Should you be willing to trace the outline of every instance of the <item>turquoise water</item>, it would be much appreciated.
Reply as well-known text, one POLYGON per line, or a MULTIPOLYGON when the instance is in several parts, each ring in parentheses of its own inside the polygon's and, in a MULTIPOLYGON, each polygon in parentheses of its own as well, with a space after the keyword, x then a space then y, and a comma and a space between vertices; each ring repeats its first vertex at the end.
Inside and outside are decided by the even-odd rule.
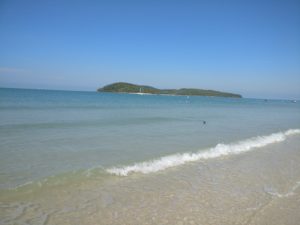
POLYGON ((47 177, 69 172, 97 168, 104 171, 113 167, 120 167, 159 158, 177 153, 196 152, 213 147, 220 143, 226 144, 262 135, 266 135, 290 129, 298 129, 300 125, 300 103, 284 100, 272 100, 223 98, 191 96, 168 96, 121 94, 85 92, 11 89, 1 88, 0 93, 0 189, 12 188, 33 181, 37 181, 47 177))

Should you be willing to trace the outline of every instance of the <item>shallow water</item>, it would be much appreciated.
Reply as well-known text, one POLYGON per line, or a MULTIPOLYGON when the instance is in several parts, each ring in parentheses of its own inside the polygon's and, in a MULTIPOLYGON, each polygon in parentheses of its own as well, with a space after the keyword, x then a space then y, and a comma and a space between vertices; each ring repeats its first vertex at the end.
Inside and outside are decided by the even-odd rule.
POLYGON ((296 135, 288 138, 284 141, 241 154, 203 160, 150 174, 136 174, 125 177, 112 177, 105 179, 89 177, 59 185, 45 184, 37 190, 21 188, 1 196, 1 219, 3 224, 156 224, 276 224, 298 224, 299 218, 300 202, 300 136, 296 135))
POLYGON ((277 224, 296 224, 299 219, 296 213, 299 209, 300 163, 300 103, 281 100, 237 99, 202 97, 140 95, 12 89, 0 89, 0 190, 1 224, 268 224, 274 216, 278 217, 277 224))
POLYGON ((90 169, 96 167, 104 170, 114 167, 121 167, 174 154, 190 152, 194 153, 212 148, 221 143, 228 144, 261 135, 267 135, 300 127, 300 102, 292 103, 292 101, 245 99, 202 97, 139 95, 84 92, 56 91, 12 89, 0 89, 0 179, 1 189, 12 188, 30 182, 40 181, 50 176, 90 169))

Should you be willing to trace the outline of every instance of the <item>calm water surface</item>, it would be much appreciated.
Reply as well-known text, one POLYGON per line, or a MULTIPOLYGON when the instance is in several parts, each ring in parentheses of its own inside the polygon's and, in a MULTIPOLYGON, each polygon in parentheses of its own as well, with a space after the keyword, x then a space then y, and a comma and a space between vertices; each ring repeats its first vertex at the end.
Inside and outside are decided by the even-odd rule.
POLYGON ((104 170, 111 167, 131 165, 135 163, 155 159, 175 153, 196 152, 213 147, 220 143, 226 144, 253 137, 300 128, 300 102, 295 103, 285 100, 269 100, 224 98, 189 96, 169 96, 122 94, 87 92, 10 89, 1 88, 0 96, 0 189, 12 188, 33 181, 38 181, 47 177, 75 171, 97 168, 104 170))

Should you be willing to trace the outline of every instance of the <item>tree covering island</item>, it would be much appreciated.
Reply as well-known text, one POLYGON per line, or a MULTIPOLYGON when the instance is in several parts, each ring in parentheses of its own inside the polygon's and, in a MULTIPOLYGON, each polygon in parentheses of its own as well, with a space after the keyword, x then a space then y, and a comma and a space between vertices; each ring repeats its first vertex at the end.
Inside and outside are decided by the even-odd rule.
POLYGON ((132 83, 118 82, 116 83, 110 84, 98 89, 97 91, 100 92, 126 93, 147 94, 173 95, 195 96, 206 96, 225 97, 229 97, 240 98, 243 97, 239 94, 230 93, 211 90, 207 90, 191 88, 171 89, 158 89, 150 86, 131 84, 132 83))

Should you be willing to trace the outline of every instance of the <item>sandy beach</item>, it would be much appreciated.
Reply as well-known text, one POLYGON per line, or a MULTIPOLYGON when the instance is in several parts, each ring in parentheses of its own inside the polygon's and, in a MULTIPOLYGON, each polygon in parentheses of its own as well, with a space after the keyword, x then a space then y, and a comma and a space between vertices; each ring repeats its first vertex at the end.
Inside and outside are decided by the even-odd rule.
POLYGON ((94 179, 76 180, 68 183, 68 188, 64 185, 53 187, 45 185, 39 191, 32 193, 26 189, 10 198, 9 195, 1 196, 1 212, 2 224, 21 224, 26 222, 30 224, 118 224, 122 225, 161 224, 249 224, 297 225, 300 219, 299 211, 300 207, 300 156, 299 151, 300 141, 299 134, 288 138, 284 142, 273 144, 242 154, 196 162, 152 174, 137 174, 132 176, 120 178, 113 177, 105 180, 94 179))

